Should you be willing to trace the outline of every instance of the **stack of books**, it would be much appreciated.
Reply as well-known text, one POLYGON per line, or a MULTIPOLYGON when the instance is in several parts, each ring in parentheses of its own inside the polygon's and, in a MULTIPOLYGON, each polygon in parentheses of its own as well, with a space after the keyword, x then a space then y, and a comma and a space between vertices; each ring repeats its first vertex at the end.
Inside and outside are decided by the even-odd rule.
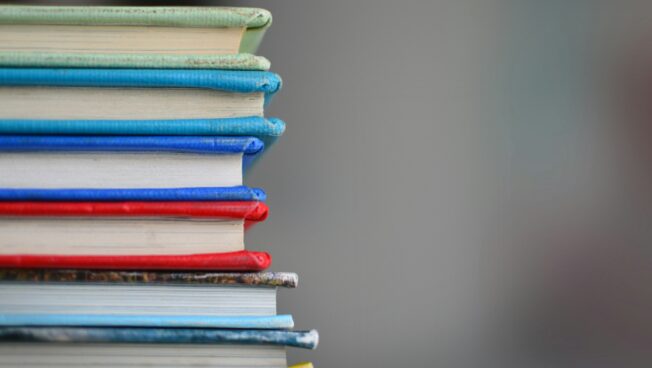
POLYGON ((95 7, 56 7, 0 6, 0 367, 60 367, 79 366, 116 367, 287 367, 286 346, 314 349, 318 342, 317 331, 294 331, 291 315, 276 315, 276 289, 297 287, 297 274, 265 271, 272 261, 267 252, 245 250, 244 231, 268 216, 264 190, 243 186, 243 174, 286 129, 282 120, 264 117, 264 108, 282 85, 279 76, 268 71, 269 61, 253 55, 272 19, 266 10, 249 8, 95 7))

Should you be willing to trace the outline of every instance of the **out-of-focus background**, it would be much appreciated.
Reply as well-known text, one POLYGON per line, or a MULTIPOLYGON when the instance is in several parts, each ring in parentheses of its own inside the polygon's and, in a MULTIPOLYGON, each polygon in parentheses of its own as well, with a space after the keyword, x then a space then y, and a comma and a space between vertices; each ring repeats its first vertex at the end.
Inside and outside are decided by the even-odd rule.
POLYGON ((39 1, 43 4, 208 5, 258 6, 270 9, 275 19, 258 53, 272 60, 272 70, 283 76, 284 85, 267 112, 288 122, 287 133, 247 178, 247 184, 267 189, 272 216, 248 235, 248 248, 271 251, 275 270, 299 272, 301 288, 280 293, 280 311, 293 314, 299 328, 318 328, 322 342, 317 351, 290 351, 291 361, 313 360, 317 367, 649 367, 652 362, 651 178, 652 56, 652 8, 648 1, 530 0, 333 1, 39 1))

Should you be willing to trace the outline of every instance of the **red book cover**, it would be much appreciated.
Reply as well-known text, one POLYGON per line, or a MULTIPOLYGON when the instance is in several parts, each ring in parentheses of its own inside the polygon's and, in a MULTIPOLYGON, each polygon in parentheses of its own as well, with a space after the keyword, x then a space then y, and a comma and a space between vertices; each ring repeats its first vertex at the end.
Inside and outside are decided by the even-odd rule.
MULTIPOLYGON (((257 222, 266 219, 269 209, 263 202, 249 201, 222 202, 218 201, 190 202, 40 202, 0 202, 0 217, 98 217, 139 217, 205 218, 226 219, 245 219, 245 229, 257 222)), ((58 255, 50 254, 38 255, 18 254, 0 255, 0 267, 17 268, 51 268, 145 270, 201 270, 224 271, 260 271, 268 268, 271 263, 271 256, 264 252, 238 251, 227 253, 193 254, 183 255, 58 255)))
POLYGON ((60 216, 83 217, 129 217, 134 216, 153 217, 241 219, 245 219, 245 228, 249 228, 255 223, 266 219, 268 214, 268 207, 264 202, 250 201, 236 201, 232 202, 218 201, 194 201, 178 202, 174 201, 154 202, 32 202, 14 201, 4 202, 0 201, 0 217, 5 216, 17 217, 24 216, 39 216, 56 217, 60 216))
POLYGON ((237 251, 239 252, 206 254, 148 256, 97 256, 43 255, 0 255, 0 267, 15 268, 102 269, 137 270, 196 270, 229 271, 263 271, 271 265, 271 256, 266 252, 237 251))

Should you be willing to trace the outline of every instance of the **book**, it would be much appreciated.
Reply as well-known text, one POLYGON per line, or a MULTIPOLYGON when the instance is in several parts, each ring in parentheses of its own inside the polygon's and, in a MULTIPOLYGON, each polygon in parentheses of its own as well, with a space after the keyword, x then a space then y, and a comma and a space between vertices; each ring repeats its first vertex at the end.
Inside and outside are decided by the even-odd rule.
POLYGON ((213 187, 177 188, 111 189, 66 189, 0 188, 0 201, 101 201, 105 202, 116 201, 265 201, 267 197, 265 191, 259 188, 252 188, 244 186, 235 186, 231 187, 213 187))
POLYGON ((262 202, 249 201, 231 202, 210 201, 198 202, 40 202, 0 202, 0 255, 22 254, 77 255, 179 255, 232 252, 244 250, 244 232, 255 223, 266 219, 269 208, 262 202))
POLYGON ((142 367, 159 366, 192 367, 259 367, 274 368, 287 367, 286 347, 313 349, 317 348, 319 337, 317 331, 222 330, 218 329, 155 329, 133 328, 89 328, 5 327, 0 329, 0 367, 33 366, 63 367, 80 366, 142 367))
POLYGON ((271 14, 266 10, 253 8, 203 7, 145 7, 31 6, 8 5, 0 7, 0 65, 46 67, 50 66, 65 67, 151 68, 252 69, 264 70, 269 68, 269 60, 252 55, 256 50, 272 20, 271 14))
POLYGON ((69 189, 73 188, 88 189, 155 189, 219 187, 238 186, 243 184, 243 171, 251 164, 255 157, 263 152, 264 144, 258 139, 250 137, 168 136, 50 136, 25 135, 0 135, 0 172, 11 173, 11 175, 0 175, 0 189, 69 189))
POLYGON ((293 288, 297 286, 297 274, 280 272, 247 273, 114 271, 84 270, 0 269, 0 326, 100 326, 224 328, 278 328, 285 329, 293 327, 292 317, 288 315, 277 315, 276 296, 278 287, 293 288))
POLYGON ((264 107, 281 87, 281 78, 272 72, 212 70, 180 70, 158 69, 147 70, 131 69, 78 69, 0 68, 0 118, 4 125, 14 126, 23 121, 28 125, 33 120, 59 121, 61 125, 70 120, 151 120, 155 121, 166 120, 208 119, 263 116, 264 107))

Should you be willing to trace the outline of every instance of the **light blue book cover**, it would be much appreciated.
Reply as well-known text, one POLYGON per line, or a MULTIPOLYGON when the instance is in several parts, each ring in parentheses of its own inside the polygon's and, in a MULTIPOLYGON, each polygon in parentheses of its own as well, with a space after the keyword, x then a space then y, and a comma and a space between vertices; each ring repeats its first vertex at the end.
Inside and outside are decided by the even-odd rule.
POLYGON ((285 131, 285 124, 282 120, 275 118, 266 118, 258 116, 208 119, 135 120, 41 120, 19 119, 0 119, 0 134, 65 135, 116 135, 165 136, 169 135, 196 136, 251 136, 256 137, 263 141, 266 147, 270 147, 285 131))
POLYGON ((110 315, 102 314, 35 314, 13 313, 0 313, 0 326, 84 326, 107 327, 155 327, 178 328, 219 328, 242 329, 290 329, 295 325, 291 315, 263 316, 220 316, 198 315, 124 315, 114 314, 110 315))
POLYGON ((239 93, 263 92, 267 104, 272 97, 282 86, 281 78, 276 73, 261 71, 200 70, 168 69, 78 69, 56 68, 0 68, 0 86, 39 86, 62 87, 124 87, 147 88, 204 88, 239 93))

